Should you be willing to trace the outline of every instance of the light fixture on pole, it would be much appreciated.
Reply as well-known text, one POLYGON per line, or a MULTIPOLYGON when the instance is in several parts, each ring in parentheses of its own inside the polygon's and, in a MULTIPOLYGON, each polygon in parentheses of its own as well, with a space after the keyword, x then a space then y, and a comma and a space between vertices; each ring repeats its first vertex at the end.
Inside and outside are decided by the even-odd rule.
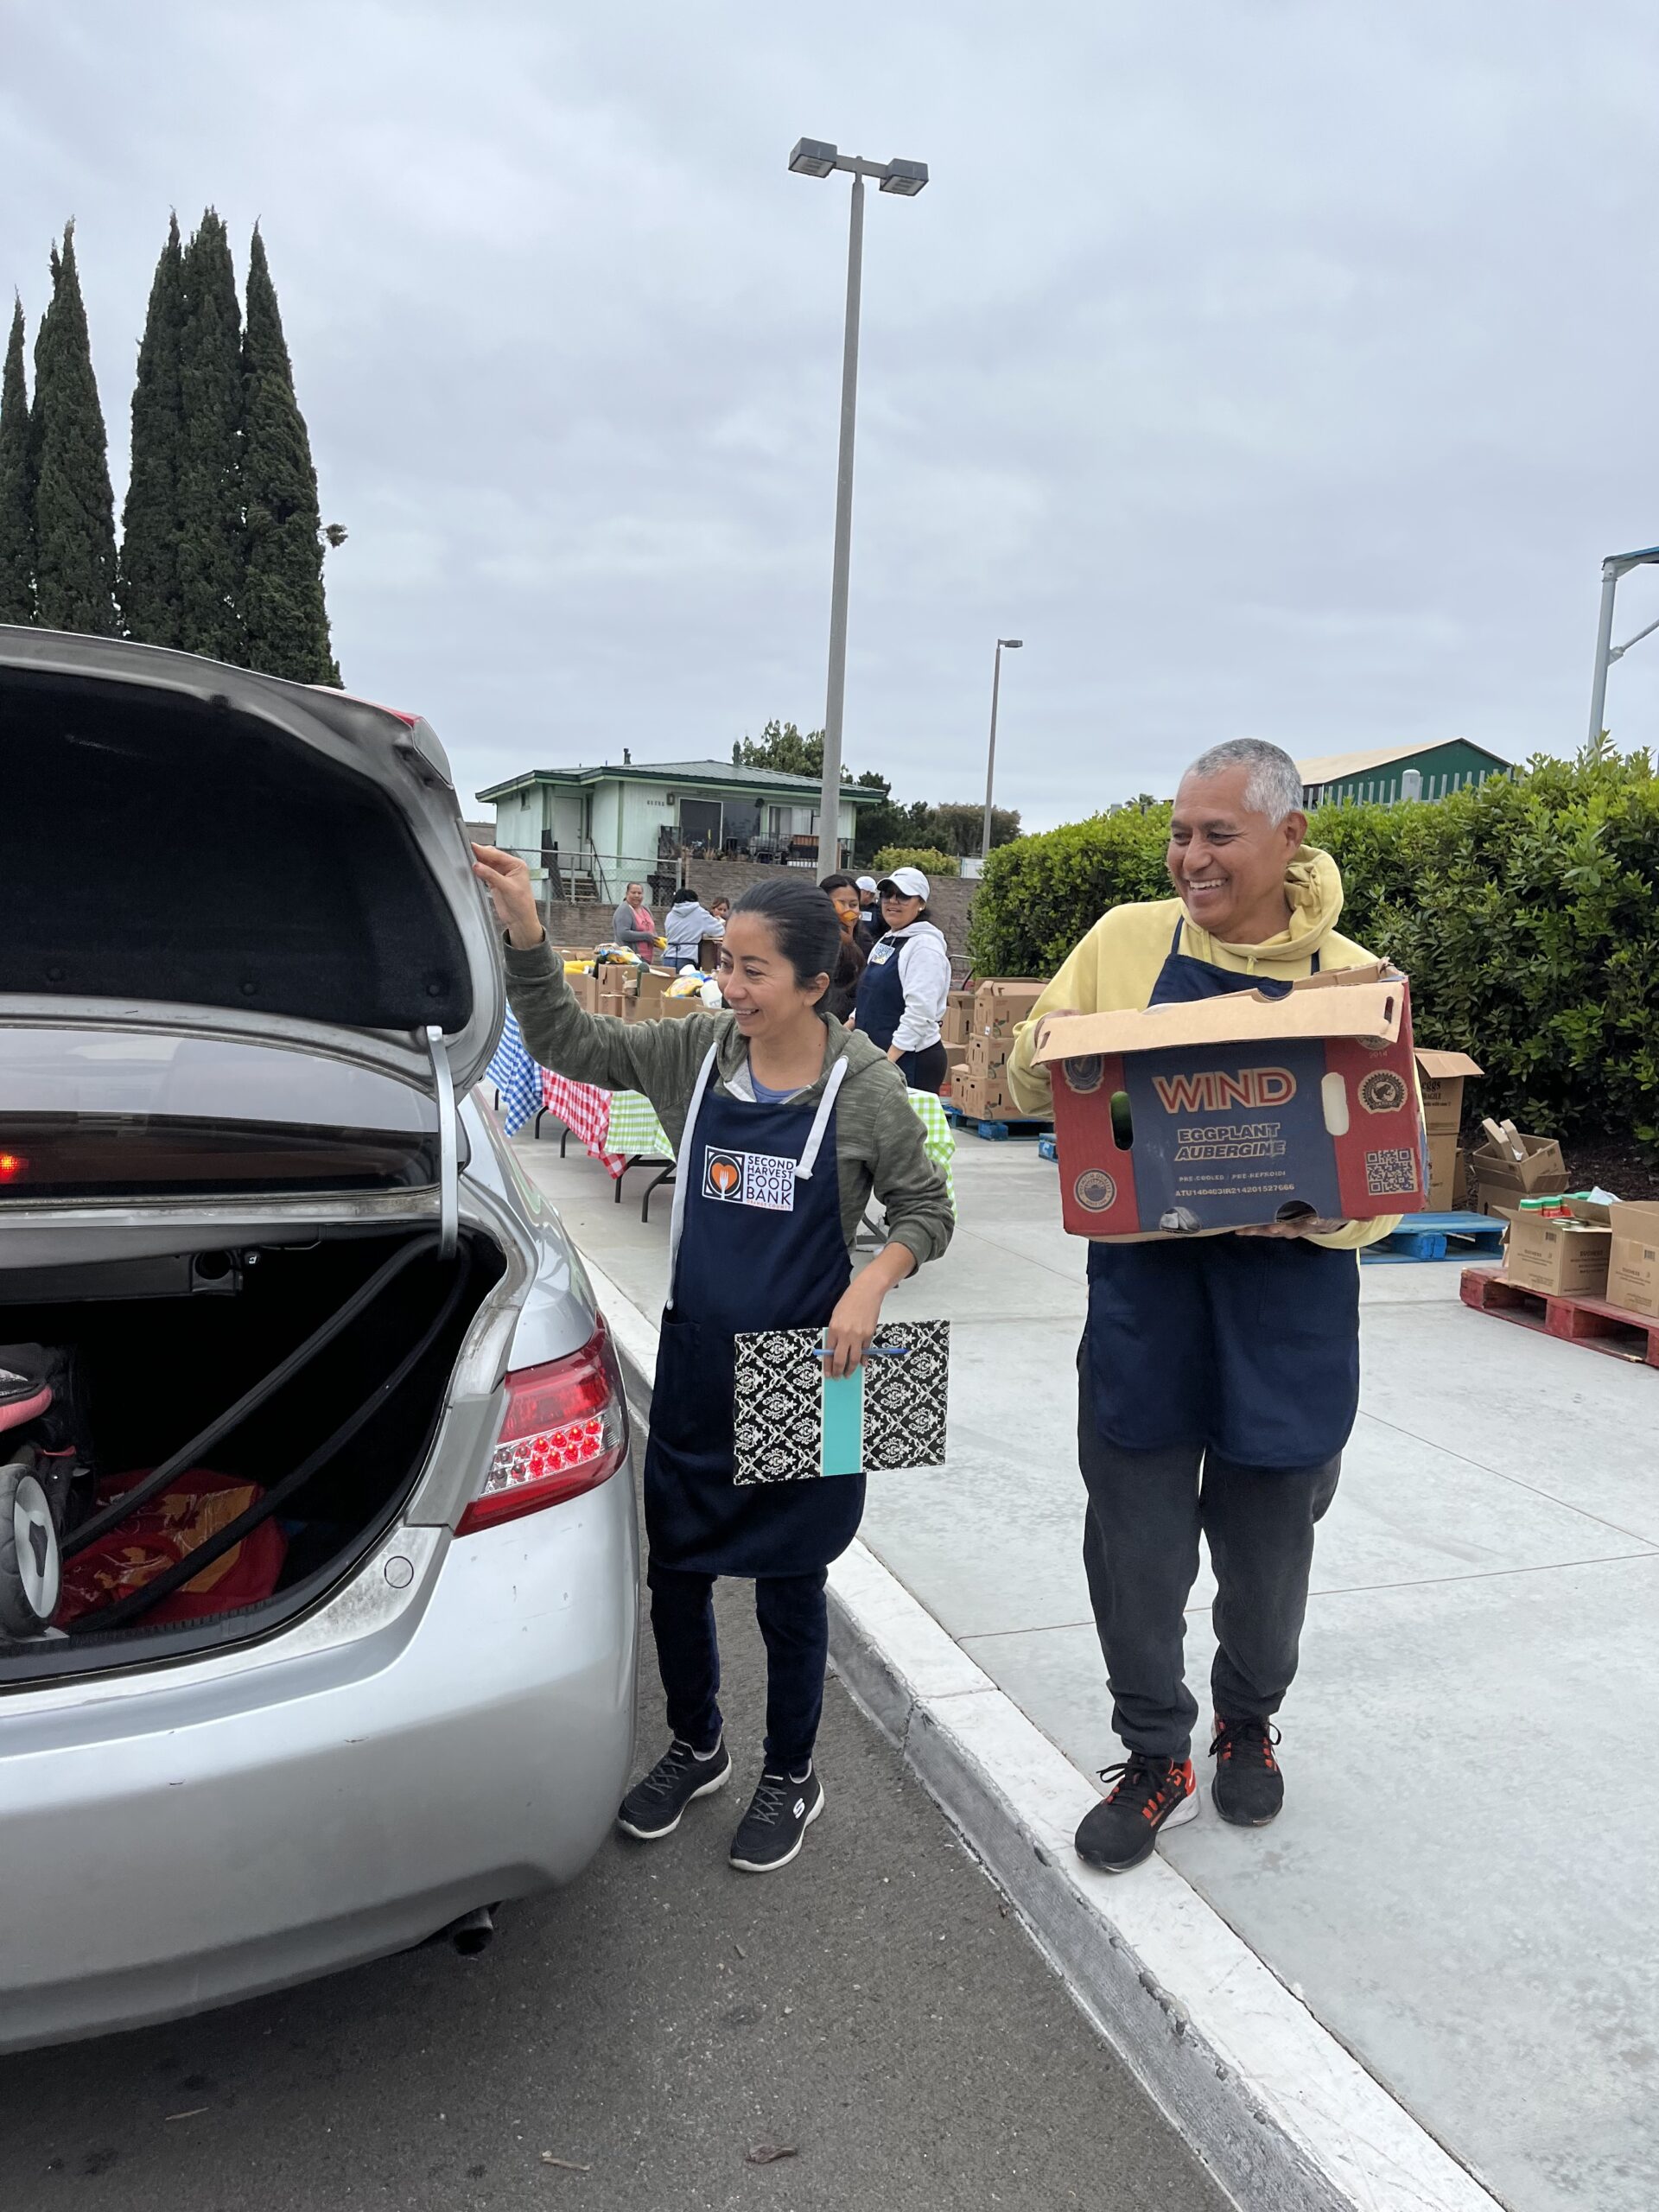
POLYGON ((1018 639, 997 639, 995 657, 985 803, 982 829, 981 860, 982 874, 991 848, 993 817, 993 793, 1000 681, 1001 658, 1003 651, 1021 649, 1024 640, 1018 639))
POLYGON ((838 868, 842 715, 844 691, 861 263, 864 180, 873 176, 882 192, 896 196, 916 197, 929 181, 926 164, 899 158, 882 163, 840 154, 834 143, 801 138, 791 153, 788 166, 792 173, 821 179, 842 170, 852 177, 830 643, 817 854, 820 869, 838 868))
POLYGON ((1610 666, 1659 625, 1659 621, 1652 623, 1617 648, 1611 644, 1617 582, 1637 565, 1659 565, 1659 546, 1607 557, 1602 564, 1602 583, 1588 738, 1592 747, 1599 741, 1603 730, 1607 672, 1610 666))

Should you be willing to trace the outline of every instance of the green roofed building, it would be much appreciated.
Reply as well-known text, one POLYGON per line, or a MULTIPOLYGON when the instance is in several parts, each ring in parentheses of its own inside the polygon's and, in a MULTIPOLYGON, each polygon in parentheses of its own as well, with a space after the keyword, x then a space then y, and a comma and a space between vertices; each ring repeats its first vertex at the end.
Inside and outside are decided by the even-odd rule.
POLYGON ((1429 801, 1454 790, 1478 785, 1495 775, 1508 774, 1512 764, 1465 740, 1455 739, 1428 746, 1404 744, 1298 761, 1306 804, 1394 803, 1411 796, 1429 801), (1414 789, 1404 780, 1413 771, 1421 781, 1414 789))
POLYGON ((880 800, 880 790, 851 785, 842 786, 835 857, 818 861, 820 783, 814 778, 712 760, 636 765, 625 752, 623 763, 528 771, 477 792, 478 800, 496 805, 496 843, 524 857, 543 894, 616 900, 628 881, 673 880, 681 856, 744 858, 824 869, 842 865, 855 838, 857 809, 880 800))

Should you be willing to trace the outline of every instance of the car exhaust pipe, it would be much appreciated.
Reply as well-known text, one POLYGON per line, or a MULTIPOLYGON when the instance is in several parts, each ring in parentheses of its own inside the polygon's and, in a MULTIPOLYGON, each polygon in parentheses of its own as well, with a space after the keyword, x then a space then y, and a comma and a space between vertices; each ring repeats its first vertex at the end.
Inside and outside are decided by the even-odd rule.
POLYGON ((460 1916, 434 1934, 428 1941, 429 1945, 448 1943, 459 1956, 477 1957, 490 1947, 496 1932, 493 1906, 480 1906, 460 1916))

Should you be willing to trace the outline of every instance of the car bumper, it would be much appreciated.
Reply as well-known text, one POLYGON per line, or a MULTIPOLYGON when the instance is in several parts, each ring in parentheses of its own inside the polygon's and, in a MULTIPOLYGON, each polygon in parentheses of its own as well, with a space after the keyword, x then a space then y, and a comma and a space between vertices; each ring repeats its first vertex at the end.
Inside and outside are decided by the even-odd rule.
MULTIPOLYGON (((638 1577, 632 1480, 626 1468, 596 1491, 524 1519, 453 1541, 445 1534, 410 1602, 394 1619, 337 1647, 287 1634, 253 1651, 233 1676, 203 1668, 156 1669, 134 1694, 130 1676, 88 1684, 75 1704, 32 1711, 26 1694, 0 1703, 0 1852, 10 1904, 0 1927, 0 2050, 16 2049, 163 2019, 255 1994, 411 1946, 474 1908, 569 1880, 584 1866, 609 1827, 632 1761, 638 1577)), ((386 1577, 385 1547, 357 1580, 386 1577)))

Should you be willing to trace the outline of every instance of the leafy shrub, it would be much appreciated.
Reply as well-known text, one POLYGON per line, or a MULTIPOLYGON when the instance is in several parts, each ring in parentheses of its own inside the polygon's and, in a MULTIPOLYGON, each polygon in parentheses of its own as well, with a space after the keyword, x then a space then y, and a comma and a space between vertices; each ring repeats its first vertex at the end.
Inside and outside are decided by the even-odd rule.
POLYGON ((880 880, 900 866, 917 867, 930 877, 953 877, 960 873, 959 857, 932 848, 908 849, 889 845, 876 852, 869 871, 880 880))
MULTIPOLYGON (((1538 756, 1525 770, 1432 803, 1322 808, 1312 818, 1309 841, 1332 852, 1345 883, 1343 933, 1396 962, 1411 978, 1415 1036, 1425 1045, 1470 1051, 1487 1071, 1473 1095, 1478 1109, 1511 1112, 1522 1125, 1553 1134, 1631 1132, 1645 1147, 1659 1146, 1659 782, 1645 752, 1620 759, 1605 743, 1569 763, 1538 756)), ((990 855, 971 923, 970 951, 981 973, 1047 975, 1109 906, 1170 895, 1163 858, 1168 809, 1116 813, 1021 839, 990 855)))

